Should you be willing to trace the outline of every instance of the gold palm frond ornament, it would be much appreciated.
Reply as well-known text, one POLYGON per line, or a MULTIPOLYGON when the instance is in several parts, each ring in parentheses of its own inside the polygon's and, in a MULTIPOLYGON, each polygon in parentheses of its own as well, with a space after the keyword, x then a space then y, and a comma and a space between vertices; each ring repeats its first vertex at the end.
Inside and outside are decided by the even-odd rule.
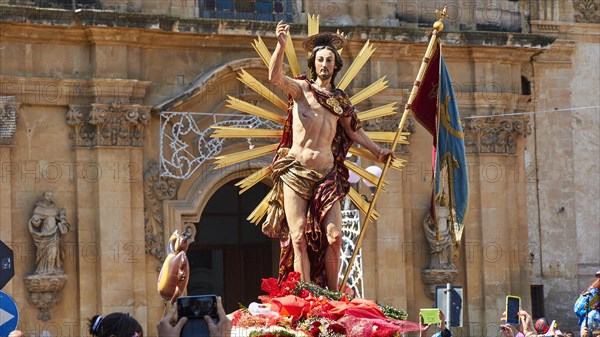
MULTIPOLYGON (((406 160, 390 157, 383 168, 381 177, 377 177, 358 165, 348 160, 344 161, 349 170, 377 187, 375 191, 371 202, 365 200, 352 186, 347 196, 365 216, 360 235, 342 285, 346 283, 355 258, 361 244, 365 229, 369 222, 377 220, 379 216, 374 207, 379 191, 383 190, 385 183, 383 178, 389 168, 401 169, 406 160)), ((274 109, 266 109, 233 97, 229 96, 226 102, 228 107, 283 125, 287 114, 287 104, 268 88, 262 84, 245 70, 240 70, 238 74, 238 79, 262 97, 272 104, 274 109)), ((252 129, 240 127, 233 127, 211 126, 215 130, 211 137, 235 138, 245 139, 250 138, 277 139, 281 137, 283 130, 263 129, 252 129)), ((275 155, 279 141, 272 144, 217 157, 215 169, 221 168, 269 154, 275 155)), ((345 73, 337 86, 340 89, 345 90, 376 50, 368 39, 345 73)), ((407 110, 405 110, 397 132, 366 132, 373 141, 390 144, 393 151, 398 143, 408 144, 408 133, 401 131, 406 120, 407 110)), ((388 87, 388 83, 384 76, 351 97, 350 102, 355 105, 375 95, 388 87)), ((393 102, 358 113, 360 120, 368 120, 395 114, 397 113, 397 102, 393 102)), ((240 189, 240 194, 246 191, 270 175, 272 168, 268 166, 250 175, 236 184, 240 189)), ((300 74, 300 63, 297 58, 291 35, 289 33, 285 51, 288 64, 294 77, 300 74)), ((269 196, 268 194, 259 204, 247 219, 252 223, 258 225, 266 214, 269 196)), ((258 37, 251 44, 264 64, 268 67, 271 55, 262 38, 258 37)), ((319 33, 319 16, 308 14, 308 37, 319 33)), ((352 146, 349 153, 370 161, 377 161, 374 155, 365 149, 352 146)))

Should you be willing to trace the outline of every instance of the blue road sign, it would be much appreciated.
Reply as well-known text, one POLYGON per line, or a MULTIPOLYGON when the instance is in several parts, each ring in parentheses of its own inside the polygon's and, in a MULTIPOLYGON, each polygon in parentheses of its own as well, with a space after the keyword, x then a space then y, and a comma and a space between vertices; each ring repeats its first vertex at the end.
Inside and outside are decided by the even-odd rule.
POLYGON ((7 294, 0 290, 0 337, 7 337, 9 333, 17 328, 19 318, 18 311, 15 301, 7 294))

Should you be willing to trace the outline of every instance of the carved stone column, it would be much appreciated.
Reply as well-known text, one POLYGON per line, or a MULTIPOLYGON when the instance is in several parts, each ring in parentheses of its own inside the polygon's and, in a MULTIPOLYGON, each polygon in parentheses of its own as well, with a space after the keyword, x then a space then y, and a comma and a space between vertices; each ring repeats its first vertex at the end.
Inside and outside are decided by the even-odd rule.
POLYGON ((464 268, 463 275, 468 278, 475 274, 479 278, 478 282, 465 282, 462 289, 469 293, 469 298, 478 300, 470 302, 467 311, 469 319, 481 322, 485 321, 490 322, 495 314, 490 314, 488 308, 497 307, 497 299, 512 293, 520 293, 524 298, 528 296, 528 288, 530 264, 526 260, 522 250, 513 247, 528 247, 527 212, 525 157, 525 137, 530 133, 529 116, 506 116, 486 115, 462 119, 469 172, 469 192, 472 197, 469 201, 469 211, 462 240, 461 260, 456 261, 464 268))
MULTIPOLYGON (((145 241, 145 251, 155 257, 162 263, 166 256, 164 241, 165 241, 164 233, 165 231, 162 210, 163 200, 168 200, 173 199, 176 195, 178 185, 175 179, 168 177, 160 177, 159 166, 156 161, 150 161, 149 166, 144 175, 144 219, 145 241)), ((160 270, 161 264, 158 264, 157 270, 160 270)))
MULTIPOLYGON (((0 217, 2 224, 0 227, 0 238, 7 242, 14 241, 13 234, 14 233, 12 224, 14 215, 13 216, 12 199, 15 176, 7 173, 12 171, 16 166, 13 162, 11 153, 14 142, 14 137, 16 130, 16 119, 19 112, 20 103, 16 102, 14 96, 0 96, 0 165, 3 171, 2 178, 0 182, 0 217)), ((2 290, 11 293, 14 281, 9 281, 2 290)))
POLYGON ((99 96, 94 103, 82 105, 70 105, 66 115, 66 123, 73 128, 70 134, 76 163, 84 172, 75 182, 76 198, 78 205, 78 224, 79 256, 85 257, 78 262, 80 284, 85 284, 85 290, 80 293, 80 316, 88 317, 98 312, 127 311, 136 317, 146 317, 148 296, 145 284, 138 279, 147 273, 146 263, 144 219, 143 149, 145 128, 150 122, 150 106, 128 103, 126 99, 111 103, 99 103, 109 100, 106 96, 99 96), (109 284, 119 284, 117 288, 105 286, 109 284))
POLYGON ((0 146, 4 145, 8 145, 12 146, 14 139, 14 135, 16 131, 16 122, 17 114, 20 104, 15 101, 15 96, 5 96, 0 98, 0 146))

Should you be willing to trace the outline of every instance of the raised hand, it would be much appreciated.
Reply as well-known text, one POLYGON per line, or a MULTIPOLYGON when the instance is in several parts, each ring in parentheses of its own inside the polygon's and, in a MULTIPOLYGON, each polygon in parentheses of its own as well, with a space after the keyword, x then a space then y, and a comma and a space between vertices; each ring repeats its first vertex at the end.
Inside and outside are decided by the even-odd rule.
POLYGON ((276 34, 279 44, 284 47, 287 41, 287 37, 289 33, 290 25, 286 24, 282 21, 281 21, 277 23, 276 34))

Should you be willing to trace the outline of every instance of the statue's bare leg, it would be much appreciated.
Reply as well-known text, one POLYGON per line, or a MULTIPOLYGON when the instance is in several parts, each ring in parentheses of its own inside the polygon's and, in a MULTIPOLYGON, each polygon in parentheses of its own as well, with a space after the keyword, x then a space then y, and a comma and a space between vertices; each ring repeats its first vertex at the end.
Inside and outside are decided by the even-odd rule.
POLYGON ((325 259, 325 263, 327 278, 327 285, 330 290, 338 290, 338 275, 341 262, 340 257, 342 241, 342 218, 340 202, 337 200, 327 214, 325 218, 327 238, 329 245, 326 252, 325 259))
POLYGON ((299 196, 298 194, 284 183, 283 185, 284 205, 285 216, 289 227, 294 253, 294 271, 301 273, 301 279, 310 283, 310 263, 307 252, 307 243, 305 237, 305 230, 306 216, 308 208, 308 201, 299 196))

